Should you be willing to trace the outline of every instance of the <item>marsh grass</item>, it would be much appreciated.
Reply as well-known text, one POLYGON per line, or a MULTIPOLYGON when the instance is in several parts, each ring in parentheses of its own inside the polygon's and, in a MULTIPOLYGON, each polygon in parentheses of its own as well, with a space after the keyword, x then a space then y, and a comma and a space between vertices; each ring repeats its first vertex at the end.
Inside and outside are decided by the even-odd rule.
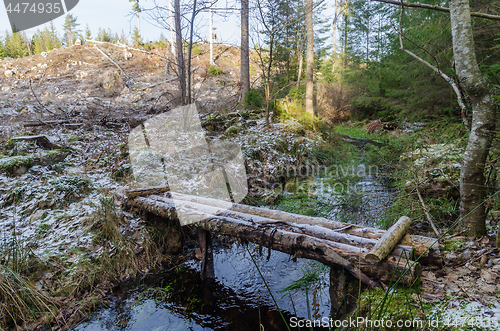
POLYGON ((88 224, 90 231, 94 233, 93 244, 97 246, 102 246, 103 250, 98 254, 91 256, 86 256, 79 261, 77 268, 77 272, 73 274, 72 281, 62 290, 60 294, 65 295, 75 295, 92 289, 97 285, 104 281, 114 281, 125 278, 133 277, 143 269, 156 264, 159 258, 158 249, 156 245, 150 238, 149 234, 144 233, 144 239, 142 243, 143 250, 139 257, 135 254, 134 250, 136 243, 129 237, 120 231, 121 218, 118 213, 118 207, 115 203, 115 196, 100 197, 99 208, 90 219, 88 224))
POLYGON ((58 309, 58 305, 57 301, 45 293, 36 288, 31 276, 36 274, 36 269, 43 269, 47 266, 37 257, 33 253, 25 244, 18 239, 14 220, 13 235, 0 246, 0 329, 14 326, 27 325, 42 320, 48 321, 54 316, 58 309))

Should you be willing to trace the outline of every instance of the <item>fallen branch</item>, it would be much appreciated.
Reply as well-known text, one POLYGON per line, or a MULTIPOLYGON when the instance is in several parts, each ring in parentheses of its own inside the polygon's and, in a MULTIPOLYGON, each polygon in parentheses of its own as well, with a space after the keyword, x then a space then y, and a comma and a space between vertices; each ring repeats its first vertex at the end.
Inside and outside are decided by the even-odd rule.
MULTIPOLYGON (((442 236, 432 220, 427 208, 421 195, 418 188, 418 185, 415 185, 415 187, 420 203, 421 204, 425 215, 433 230, 438 238, 442 236)), ((416 181, 416 176, 414 176, 415 178, 416 181)))
POLYGON ((28 121, 22 122, 22 125, 25 127, 34 127, 46 125, 62 124, 71 122, 68 120, 60 120, 46 121, 38 120, 34 120, 32 121, 28 121))
MULTIPOLYGON (((386 3, 400 6, 402 5, 408 7, 413 7, 418 8, 429 9, 444 12, 450 12, 449 8, 432 5, 419 3, 415 3, 403 2, 395 0, 372 0, 370 1, 374 1, 386 3)), ((496 15, 482 13, 474 12, 470 12, 471 17, 477 17, 494 20, 500 20, 500 16, 496 15)))
POLYGON ((168 59, 168 57, 165 57, 161 55, 151 52, 135 48, 129 46, 124 44, 117 44, 106 42, 91 40, 87 40, 85 41, 89 43, 100 44, 106 44, 114 46, 136 51, 148 54, 154 55, 161 58, 169 60, 168 59))
POLYGON ((40 106, 49 113, 54 115, 55 113, 47 109, 40 101, 34 91, 32 87, 32 83, 30 78, 29 82, 30 90, 35 99, 40 106))
MULTIPOLYGON (((189 208, 199 210, 212 215, 228 217, 248 221, 252 223, 257 223, 264 226, 270 226, 291 232, 305 234, 317 238, 366 249, 371 249, 376 245, 378 241, 374 239, 363 238, 358 236, 342 233, 316 225, 293 223, 244 213, 231 210, 227 210, 216 207, 183 200, 176 200, 154 195, 152 195, 147 198, 157 201, 168 203, 175 202, 176 208, 189 208)), ((410 258, 414 256, 412 247, 401 245, 392 248, 389 255, 396 257, 403 256, 410 258)))
MULTIPOLYGON (((128 79, 133 81, 126 73, 121 67, 118 63, 117 63, 108 55, 103 51, 96 45, 94 45, 97 50, 102 54, 118 68, 127 78, 128 79)), ((124 84, 128 87, 127 83, 124 84)))
MULTIPOLYGON (((354 235, 366 239, 379 239, 384 235, 385 231, 378 229, 339 222, 320 217, 314 217, 294 214, 282 211, 256 207, 240 204, 235 204, 219 200, 196 196, 181 194, 176 192, 172 192, 167 194, 176 199, 197 202, 201 204, 220 207, 227 210, 236 211, 247 214, 256 215, 271 219, 277 219, 282 221, 291 223, 315 225, 338 232, 342 231, 344 233, 354 235)), ((420 236, 407 234, 401 240, 400 245, 409 246, 413 247, 417 256, 424 254, 419 261, 424 264, 431 265, 442 266, 443 262, 440 251, 438 246, 432 246, 437 239, 420 236)))
POLYGON ((24 136, 14 137, 10 138, 10 140, 15 141, 35 141, 38 146, 44 149, 51 149, 49 150, 57 149, 61 149, 61 147, 52 143, 47 137, 42 135, 37 135, 39 136, 24 136))
MULTIPOLYGON (((175 81, 179 79, 179 77, 176 77, 174 78, 150 85, 143 88, 137 89, 140 91, 146 90, 146 89, 150 88, 166 83, 175 81)), ((196 68, 191 69, 191 73, 192 72, 196 71, 199 67, 200 66, 194 67, 196 68)))

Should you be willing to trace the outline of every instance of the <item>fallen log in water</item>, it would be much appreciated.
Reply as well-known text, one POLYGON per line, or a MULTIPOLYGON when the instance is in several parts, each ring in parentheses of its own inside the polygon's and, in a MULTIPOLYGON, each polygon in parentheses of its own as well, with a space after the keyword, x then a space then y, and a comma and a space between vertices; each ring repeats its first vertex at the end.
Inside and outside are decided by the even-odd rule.
MULTIPOLYGON (((214 206, 253 215, 256 215, 285 222, 314 225, 352 235, 366 239, 378 240, 384 235, 385 231, 378 229, 339 222, 320 217, 313 217, 294 214, 282 211, 256 207, 240 204, 235 204, 219 200, 201 197, 182 194, 175 192, 171 192, 166 195, 171 196, 176 199, 195 202, 202 204, 214 206)), ((436 239, 422 236, 406 234, 399 243, 399 246, 413 247, 416 257, 420 257, 419 262, 426 265, 442 266, 443 262, 439 248, 436 243, 436 239)))
POLYGON ((271 249, 279 250, 297 257, 313 259, 328 265, 335 264, 343 265, 355 276, 370 286, 374 287, 378 284, 368 277, 375 277, 384 282, 396 281, 401 275, 401 283, 411 285, 418 276, 420 271, 419 264, 405 259, 392 256, 376 264, 370 262, 366 260, 367 249, 339 243, 305 234, 292 232, 276 227, 276 220, 267 219, 267 224, 261 221, 265 218, 248 215, 244 218, 242 213, 237 214, 238 218, 212 215, 214 207, 188 202, 175 206, 179 202, 164 197, 162 201, 149 198, 139 197, 125 201, 127 204, 165 218, 170 218, 180 215, 195 226, 200 227, 212 232, 234 236, 243 240, 266 245, 271 249))

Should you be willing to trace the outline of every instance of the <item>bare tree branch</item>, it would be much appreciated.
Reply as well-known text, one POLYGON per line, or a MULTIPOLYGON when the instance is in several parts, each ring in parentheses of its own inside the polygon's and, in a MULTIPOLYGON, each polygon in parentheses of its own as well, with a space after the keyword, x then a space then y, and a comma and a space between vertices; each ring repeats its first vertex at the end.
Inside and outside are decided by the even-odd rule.
MULTIPOLYGON (((448 8, 432 5, 427 4, 415 3, 403 2, 395 0, 370 0, 380 2, 396 5, 402 5, 408 7, 413 7, 418 8, 429 9, 444 12, 450 12, 450 9, 448 8)), ((499 15, 495 15, 475 12, 470 12, 471 16, 494 20, 500 20, 500 16, 499 15)))

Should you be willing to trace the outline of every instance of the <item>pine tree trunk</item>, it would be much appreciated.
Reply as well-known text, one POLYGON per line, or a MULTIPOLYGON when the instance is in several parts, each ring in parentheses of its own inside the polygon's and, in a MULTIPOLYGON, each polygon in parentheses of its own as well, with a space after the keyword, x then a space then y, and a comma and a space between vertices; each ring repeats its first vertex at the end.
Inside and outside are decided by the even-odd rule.
POLYGON ((212 5, 212 1, 210 1, 209 4, 209 34, 210 54, 210 64, 213 65, 215 64, 213 58, 213 20, 212 5))
POLYGON ((333 36, 332 55, 332 72, 336 71, 335 70, 335 64, 337 48, 337 28, 338 8, 338 0, 335 0, 335 12, 332 26, 333 30, 333 36))
POLYGON ((306 75, 306 111, 309 113, 314 115, 313 93, 314 91, 313 73, 314 67, 314 41, 313 18, 313 0, 307 0, 306 11, 306 18, 307 40, 307 62, 306 75))
POLYGON ((469 96, 473 111, 472 125, 466 150, 463 157, 460 178, 460 211, 461 217, 466 217, 462 226, 469 235, 481 236, 486 234, 485 222, 486 214, 484 205, 478 206, 486 199, 486 192, 484 173, 485 163, 490 149, 496 122, 495 112, 496 108, 493 97, 493 89, 479 70, 475 53, 471 22, 469 0, 449 0, 455 66, 460 84, 469 96))
POLYGON ((240 61, 241 65, 240 72, 240 79, 242 95, 243 97, 249 91, 250 85, 249 60, 249 4, 249 0, 241 0, 241 57, 240 61))
POLYGON ((177 58, 178 74, 180 86, 181 96, 181 104, 184 105, 186 104, 186 75, 185 71, 183 51, 182 42, 182 35, 180 5, 180 0, 174 0, 174 15, 176 35, 176 44, 177 58))
POLYGON ((175 43, 176 41, 174 35, 174 14, 172 6, 172 1, 174 0, 169 0, 170 21, 170 36, 171 50, 172 54, 176 55, 175 48, 175 43))

